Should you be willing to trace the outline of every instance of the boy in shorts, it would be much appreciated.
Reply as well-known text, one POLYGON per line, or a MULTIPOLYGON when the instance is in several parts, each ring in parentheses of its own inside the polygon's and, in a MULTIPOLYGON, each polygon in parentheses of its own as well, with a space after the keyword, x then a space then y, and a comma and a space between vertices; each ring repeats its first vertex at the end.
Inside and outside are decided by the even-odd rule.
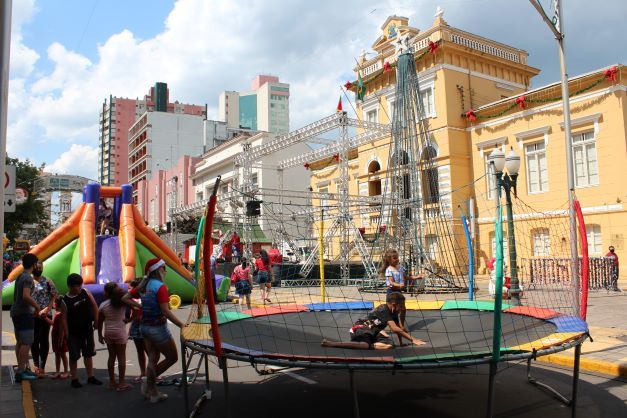
POLYGON ((25 380, 36 380, 38 376, 28 369, 29 352, 34 340, 34 316, 39 314, 42 309, 32 296, 34 285, 32 271, 38 261, 37 255, 26 253, 22 259, 22 263, 24 270, 15 281, 14 288, 13 303, 11 307, 10 314, 14 327, 16 339, 16 347, 17 367, 15 375, 16 383, 25 380))
POLYGON ((87 383, 102 386, 102 382, 95 378, 93 374, 93 362, 92 358, 95 354, 94 331, 94 323, 97 323, 98 307, 91 293, 83 287, 83 279, 79 274, 73 273, 67 277, 68 292, 63 298, 61 309, 64 314, 64 330, 67 340, 70 361, 71 387, 76 388, 83 387, 77 377, 77 364, 82 355, 88 378, 87 383))
POLYGON ((381 305, 369 312, 366 318, 357 320, 350 330, 351 342, 336 342, 327 340, 323 340, 321 345, 325 347, 330 347, 356 349, 373 349, 380 350, 393 348, 394 344, 389 336, 384 330, 387 327, 399 337, 399 340, 402 344, 402 337, 408 340, 414 345, 424 345, 426 342, 413 337, 398 325, 398 315, 405 306, 405 297, 399 292, 392 292, 387 295, 386 304, 381 305))

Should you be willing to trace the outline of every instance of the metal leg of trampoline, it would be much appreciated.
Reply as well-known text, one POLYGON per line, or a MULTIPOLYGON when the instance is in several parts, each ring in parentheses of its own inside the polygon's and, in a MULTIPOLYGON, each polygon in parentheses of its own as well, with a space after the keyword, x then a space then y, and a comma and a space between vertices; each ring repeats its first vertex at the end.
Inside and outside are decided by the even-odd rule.
POLYGON ((487 418, 492 418, 493 409, 494 387, 494 382, 497 370, 498 363, 493 361, 490 362, 489 376, 489 380, 488 397, 486 415, 487 418))
POLYGON ((550 386, 537 380, 531 376, 531 357, 527 362, 527 376, 529 383, 546 390, 556 397, 559 401, 572 408, 571 415, 574 418, 576 415, 576 405, 580 364, 581 344, 577 344, 575 348, 572 390, 571 399, 569 399, 550 386))
POLYGON ((351 369, 349 369, 349 373, 350 389, 352 394, 354 407, 354 417, 356 418, 360 418, 360 414, 358 400, 358 396, 355 385, 354 380, 354 371, 351 369))
POLYGON ((227 357, 220 357, 219 362, 220 368, 222 369, 223 379, 224 392, 225 396, 225 417, 230 418, 231 417, 230 398, 230 393, 228 376, 228 372, 227 357))

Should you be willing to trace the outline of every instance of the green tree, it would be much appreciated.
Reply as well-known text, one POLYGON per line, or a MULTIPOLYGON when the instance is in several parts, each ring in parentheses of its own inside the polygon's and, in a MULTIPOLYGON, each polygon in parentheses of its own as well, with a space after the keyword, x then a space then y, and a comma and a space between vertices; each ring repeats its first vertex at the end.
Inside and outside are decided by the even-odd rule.
POLYGON ((34 224, 36 227, 33 232, 36 237, 44 237, 50 231, 50 220, 46 215, 45 207, 48 203, 37 199, 37 195, 34 191, 34 184, 44 167, 44 163, 38 168, 29 160, 22 161, 16 158, 6 157, 6 164, 16 166, 16 186, 26 189, 28 193, 28 198, 26 202, 17 206, 15 212, 11 213, 5 213, 5 232, 8 238, 12 243, 15 238, 19 238, 25 224, 34 224))

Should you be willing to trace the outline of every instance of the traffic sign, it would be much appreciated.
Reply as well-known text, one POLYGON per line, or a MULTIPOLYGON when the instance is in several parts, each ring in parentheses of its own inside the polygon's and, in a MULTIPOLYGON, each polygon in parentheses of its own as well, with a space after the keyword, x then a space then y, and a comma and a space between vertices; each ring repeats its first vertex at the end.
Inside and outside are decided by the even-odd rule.
POLYGON ((15 212, 16 202, 16 167, 11 165, 7 165, 5 171, 4 186, 5 190, 4 201, 4 212, 15 212))

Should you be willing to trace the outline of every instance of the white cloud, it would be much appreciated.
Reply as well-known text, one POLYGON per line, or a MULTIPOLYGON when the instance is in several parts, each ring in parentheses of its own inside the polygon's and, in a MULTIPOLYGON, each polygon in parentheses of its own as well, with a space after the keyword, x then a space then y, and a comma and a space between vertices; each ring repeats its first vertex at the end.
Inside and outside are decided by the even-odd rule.
POLYGON ((68 174, 79 175, 94 180, 97 176, 98 148, 75 144, 70 146, 69 150, 62 153, 53 163, 46 166, 44 171, 52 173, 63 174, 68 174))
MULTIPOLYGON (((37 17, 34 0, 19 1, 14 14, 12 61, 9 110, 8 149, 12 154, 42 162, 58 159, 50 166, 71 172, 75 170, 92 171, 87 177, 96 178, 96 155, 92 159, 93 166, 88 170, 85 157, 73 163, 66 158, 79 155, 78 150, 96 150, 98 134, 98 113, 104 99, 110 96, 141 98, 156 81, 168 82, 171 100, 207 105, 215 110, 219 93, 224 90, 246 90, 255 74, 272 73, 291 85, 290 128, 295 129, 334 112, 341 86, 353 74, 354 60, 362 48, 368 50, 386 17, 393 14, 409 16, 411 25, 426 30, 431 24, 438 1, 349 1, 341 6, 334 0, 321 0, 316 2, 219 0, 178 0, 166 20, 163 31, 152 38, 140 39, 128 28, 112 35, 98 46, 98 55, 91 60, 55 42, 45 52, 54 69, 47 72, 37 71, 38 54, 22 43, 21 31, 26 23, 37 17)), ((554 44, 542 22, 530 5, 486 0, 479 11, 475 3, 447 2, 445 19, 453 26, 530 51, 532 65, 557 65, 554 44), (502 19, 501 15, 518 16, 526 24, 511 27, 511 19, 502 19)), ((588 54, 585 71, 623 59, 614 48, 592 48, 591 42, 604 44, 620 32, 620 16, 624 16, 625 4, 616 0, 596 17, 575 6, 567 10, 566 20, 571 26, 599 27, 603 18, 605 29, 598 43, 592 35, 584 39, 574 29, 568 39, 571 54, 588 54), (613 59, 593 58, 592 54, 611 54, 613 59)), ((570 65, 570 74, 584 72, 570 65)), ((344 109, 351 109, 345 100, 344 109)))
POLYGON ((11 44, 10 75, 15 78, 26 77, 32 73, 39 56, 35 51, 23 44, 22 27, 25 24, 30 22, 37 11, 35 4, 35 0, 21 0, 23 1, 13 2, 11 33, 11 44))

